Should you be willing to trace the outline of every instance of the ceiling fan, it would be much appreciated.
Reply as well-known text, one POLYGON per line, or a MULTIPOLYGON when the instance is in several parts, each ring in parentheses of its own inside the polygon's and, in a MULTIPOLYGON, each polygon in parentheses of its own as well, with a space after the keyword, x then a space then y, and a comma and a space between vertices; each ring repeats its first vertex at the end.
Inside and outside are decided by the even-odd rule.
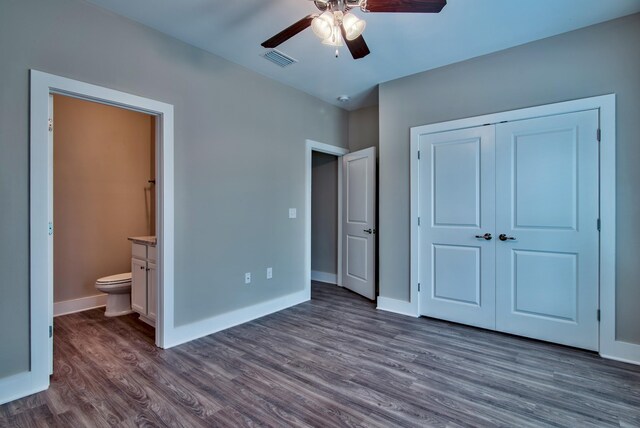
POLYGON ((358 8, 364 12, 409 13, 439 13, 446 4, 446 0, 312 0, 317 8, 322 13, 308 15, 267 40, 260 45, 266 48, 274 48, 296 35, 310 26, 314 32, 325 44, 338 47, 343 45, 343 41, 347 46, 354 59, 361 59, 370 53, 368 46, 361 35, 367 23, 349 11, 354 8, 358 8))

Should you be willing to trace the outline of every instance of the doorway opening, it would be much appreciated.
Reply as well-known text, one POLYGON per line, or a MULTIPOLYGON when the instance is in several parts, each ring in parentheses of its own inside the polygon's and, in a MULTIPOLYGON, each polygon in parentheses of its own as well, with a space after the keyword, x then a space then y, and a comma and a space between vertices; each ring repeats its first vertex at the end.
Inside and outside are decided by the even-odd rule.
POLYGON ((155 187, 156 117, 148 114, 58 94, 52 94, 53 140, 53 218, 56 232, 53 236, 54 317, 80 312, 106 306, 104 315, 108 317, 122 316, 137 313, 141 320, 154 327, 157 310, 156 191, 155 187))
POLYGON ((336 155, 313 151, 312 156, 311 225, 311 280, 341 286, 341 276, 338 272, 341 261, 339 254, 340 245, 339 220, 340 215, 338 189, 339 165, 342 159, 336 155))

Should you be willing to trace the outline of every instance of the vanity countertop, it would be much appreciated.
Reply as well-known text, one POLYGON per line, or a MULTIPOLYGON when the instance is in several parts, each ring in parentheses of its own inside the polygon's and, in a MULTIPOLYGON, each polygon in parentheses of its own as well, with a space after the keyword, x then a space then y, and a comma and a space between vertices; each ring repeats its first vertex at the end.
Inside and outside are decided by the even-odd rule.
POLYGON ((152 246, 156 246, 157 242, 157 240, 156 236, 140 236, 138 237, 128 237, 128 240, 132 241, 132 242, 144 245, 152 246))

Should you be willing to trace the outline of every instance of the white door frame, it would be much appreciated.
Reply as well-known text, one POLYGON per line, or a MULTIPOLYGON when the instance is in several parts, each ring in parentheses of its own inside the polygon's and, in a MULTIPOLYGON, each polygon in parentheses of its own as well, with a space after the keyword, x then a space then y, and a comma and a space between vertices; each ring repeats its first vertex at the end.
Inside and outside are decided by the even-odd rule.
POLYGON ((156 326, 156 345, 165 348, 171 346, 174 327, 174 147, 173 105, 46 73, 31 69, 30 74, 30 321, 30 370, 0 380, 0 404, 46 389, 49 385, 49 317, 53 312, 53 279, 49 268, 52 264, 52 252, 50 248, 48 231, 50 195, 49 185, 50 177, 48 142, 49 134, 48 126, 50 94, 59 94, 145 113, 156 117, 156 165, 158 189, 156 210, 159 260, 158 319, 156 326))
MULTIPOLYGON (((311 298, 311 210, 312 188, 312 151, 333 155, 340 157, 350 152, 347 149, 311 140, 306 140, 305 155, 305 254, 304 261, 305 283, 305 292, 307 295, 307 300, 311 298)), ((338 162, 338 211, 337 272, 337 285, 342 287, 342 173, 342 162, 338 162)))
POLYGON ((411 262, 410 283, 410 301, 405 303, 404 312, 419 317, 418 283, 419 279, 419 228, 417 220, 419 216, 419 171, 418 146, 421 135, 498 123, 504 121, 512 121, 594 109, 599 110, 601 136, 600 151, 600 200, 599 204, 601 224, 600 243, 599 253, 600 257, 600 308, 601 312, 599 352, 602 357, 640 364, 640 345, 628 343, 616 340, 616 303, 615 299, 616 285, 615 266, 616 234, 616 149, 615 94, 605 95, 546 105, 415 127, 411 128, 410 163, 411 202, 410 209, 411 262))

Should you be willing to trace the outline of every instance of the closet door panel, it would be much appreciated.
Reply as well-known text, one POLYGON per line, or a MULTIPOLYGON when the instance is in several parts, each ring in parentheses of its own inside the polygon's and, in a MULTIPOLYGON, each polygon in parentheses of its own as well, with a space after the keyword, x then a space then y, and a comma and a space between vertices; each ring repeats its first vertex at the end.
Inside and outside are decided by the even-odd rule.
POLYGON ((496 328, 501 331, 593 350, 598 348, 597 310, 598 306, 598 144, 597 139, 598 111, 587 111, 499 124, 496 128, 496 291, 496 328))
POLYGON ((495 217, 494 180, 494 126, 485 126, 477 128, 422 135, 419 144, 421 153, 419 190, 420 196, 420 280, 422 288, 420 295, 420 310, 423 315, 488 328, 495 328, 495 240, 485 239, 484 234, 493 234, 495 217))

